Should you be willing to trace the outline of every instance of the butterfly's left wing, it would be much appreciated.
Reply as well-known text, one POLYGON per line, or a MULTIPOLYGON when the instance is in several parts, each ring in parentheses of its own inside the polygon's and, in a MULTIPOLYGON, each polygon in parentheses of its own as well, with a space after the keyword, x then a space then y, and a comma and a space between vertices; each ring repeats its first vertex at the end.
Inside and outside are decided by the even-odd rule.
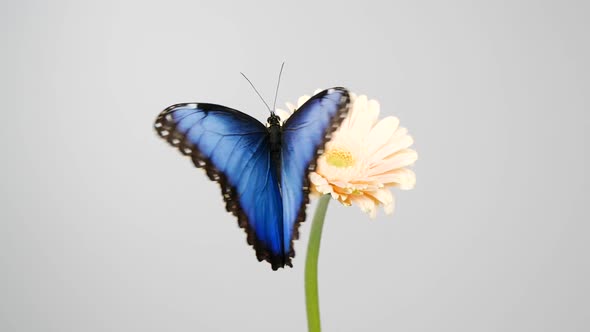
POLYGON ((159 135, 186 155, 190 156, 197 167, 204 167, 210 179, 219 182, 228 212, 232 212, 238 218, 239 226, 246 230, 248 243, 253 245, 259 260, 266 260, 272 264, 273 269, 284 266, 282 206, 279 184, 270 156, 270 149, 268 131, 264 125, 247 114, 220 105, 201 103, 187 103, 170 106, 159 114, 154 126, 159 135))
POLYGON ((298 237, 298 226, 305 218, 305 206, 308 202, 309 183, 308 176, 309 171, 315 169, 315 159, 322 154, 325 143, 329 140, 332 133, 347 115, 350 99, 348 91, 343 88, 333 88, 322 91, 311 98, 305 103, 284 123, 283 128, 281 162, 281 187, 283 206, 284 243, 285 251, 288 255, 286 264, 290 264, 290 257, 294 256, 292 241, 298 237))

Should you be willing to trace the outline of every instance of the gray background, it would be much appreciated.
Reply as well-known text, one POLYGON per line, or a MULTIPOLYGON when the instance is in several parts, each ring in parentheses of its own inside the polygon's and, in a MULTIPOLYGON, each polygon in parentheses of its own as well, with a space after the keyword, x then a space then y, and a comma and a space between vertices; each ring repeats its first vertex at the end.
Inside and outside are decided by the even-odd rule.
POLYGON ((267 264, 257 262, 234 218, 225 212, 217 185, 156 137, 151 124, 161 109, 175 102, 209 101, 237 108, 263 120, 269 115, 238 71, 245 71, 267 98, 271 99, 280 62, 287 61, 279 98, 280 105, 318 88, 341 85, 380 100, 383 115, 397 115, 415 138, 417 187, 411 192, 397 192, 396 214, 371 221, 357 209, 331 203, 319 265, 324 331, 588 331, 590 327, 588 176, 590 57, 588 1, 554 1, 344 2, 211 2, 170 0, 156 4, 142 1, 2 1, 0 7, 2 128, 0 132, 0 331, 306 331, 302 271, 310 223, 304 223, 293 269, 272 272, 267 264))

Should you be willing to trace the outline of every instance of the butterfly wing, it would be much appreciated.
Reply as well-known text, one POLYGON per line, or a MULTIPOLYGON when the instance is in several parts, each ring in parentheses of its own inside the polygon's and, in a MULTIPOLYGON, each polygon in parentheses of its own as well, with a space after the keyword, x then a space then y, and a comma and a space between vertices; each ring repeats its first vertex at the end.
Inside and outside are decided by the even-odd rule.
POLYGON ((286 264, 290 264, 290 257, 294 256, 292 241, 298 238, 298 226, 305 218, 305 207, 308 202, 309 184, 308 173, 315 168, 315 162, 318 156, 322 154, 325 143, 329 140, 332 133, 347 115, 349 106, 350 98, 347 90, 343 88, 333 88, 322 91, 311 98, 298 109, 283 125, 281 164, 281 186, 283 207, 284 243, 285 251, 288 255, 286 264))
POLYGON ((282 211, 282 203, 277 176, 271 163, 268 130, 262 123, 244 113, 219 105, 200 103, 175 104, 162 111, 157 118, 154 126, 159 135, 186 155, 190 156, 197 167, 204 167, 209 178, 220 184, 227 211, 237 216, 239 226, 246 230, 248 243, 254 246, 259 261, 266 260, 272 264, 273 269, 284 266, 284 259, 282 211))

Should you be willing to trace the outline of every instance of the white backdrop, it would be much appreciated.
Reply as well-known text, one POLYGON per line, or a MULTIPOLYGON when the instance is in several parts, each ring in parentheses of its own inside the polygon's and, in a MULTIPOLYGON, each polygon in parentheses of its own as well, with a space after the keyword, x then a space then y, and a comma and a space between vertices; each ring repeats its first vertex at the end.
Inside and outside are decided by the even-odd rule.
POLYGON ((293 2, 106 1, 3 1, 0 5, 2 130, 0 136, 0 331, 306 331, 302 271, 310 223, 302 225, 294 268, 273 272, 268 264, 257 262, 234 218, 225 212, 218 186, 156 136, 151 126, 157 114, 169 104, 188 101, 213 102, 236 108, 265 121, 268 113, 238 72, 244 71, 270 100, 281 61, 287 61, 278 100, 281 105, 320 88, 340 85, 380 100, 383 115, 396 115, 415 139, 417 186, 412 192, 397 192, 396 214, 371 220, 357 209, 330 203, 320 259, 320 291, 324 331, 581 331, 590 329, 588 174, 590 86, 588 1, 431 1, 293 2))

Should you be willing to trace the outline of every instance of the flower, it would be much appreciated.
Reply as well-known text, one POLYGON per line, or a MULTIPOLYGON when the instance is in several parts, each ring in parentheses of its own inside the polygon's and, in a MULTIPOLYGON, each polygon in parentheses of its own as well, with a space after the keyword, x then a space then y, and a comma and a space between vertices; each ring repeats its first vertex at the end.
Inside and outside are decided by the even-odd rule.
MULTIPOLYGON (((400 127, 397 117, 389 116, 379 120, 380 106, 376 100, 369 100, 366 95, 356 95, 351 93, 351 108, 348 115, 326 145, 323 154, 318 158, 316 170, 309 175, 312 191, 318 194, 330 194, 333 198, 348 206, 353 204, 357 205, 372 218, 376 218, 377 208, 381 204, 388 215, 394 211, 394 198, 390 190, 391 187, 397 187, 403 190, 413 189, 416 180, 414 172, 406 167, 412 165, 417 159, 417 152, 408 148, 414 143, 406 128, 400 127)), ((288 112, 276 110, 283 120, 311 97, 306 95, 299 98, 297 106, 287 103, 288 112)))

